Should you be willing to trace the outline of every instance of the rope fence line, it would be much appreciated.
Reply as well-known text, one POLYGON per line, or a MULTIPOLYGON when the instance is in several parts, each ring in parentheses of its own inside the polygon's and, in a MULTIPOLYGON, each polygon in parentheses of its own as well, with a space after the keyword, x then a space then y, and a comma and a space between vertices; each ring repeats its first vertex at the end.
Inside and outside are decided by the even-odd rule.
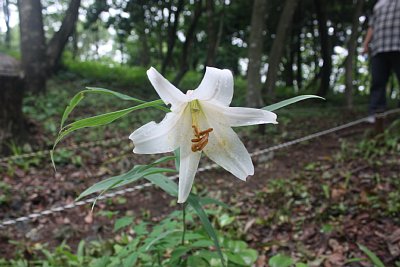
MULTIPOLYGON (((84 148, 88 148, 101 145, 104 146, 122 141, 128 139, 125 137, 116 137, 111 139, 85 142, 64 147, 60 148, 73 149, 84 148)), ((15 155, 0 158, 0 163, 4 162, 13 161, 20 159, 24 159, 37 156, 42 156, 50 154, 51 149, 47 149, 45 150, 35 151, 33 152, 15 155)), ((393 113, 397 113, 399 109, 393 109, 384 113, 376 115, 378 117, 385 116, 389 115, 393 113)), ((361 120, 366 121, 368 117, 360 119, 361 120)))
MULTIPOLYGON (((0 222, 0 229, 16 224, 19 222, 24 222, 55 213, 81 206, 92 203, 96 200, 101 200, 110 198, 143 189, 152 186, 151 182, 146 183, 127 188, 104 194, 98 197, 95 197, 80 201, 65 205, 44 210, 40 212, 34 213, 14 219, 5 220, 0 222)), ((309 135, 283 143, 264 149, 252 152, 249 156, 256 156, 284 148, 332 133, 360 124, 369 120, 369 117, 365 117, 360 119, 309 135)), ((400 107, 374 116, 377 118, 383 118, 389 115, 400 112, 400 107)), ((208 171, 220 167, 216 164, 212 164, 198 168, 197 173, 208 171)), ((178 175, 168 177, 172 180, 177 179, 178 175)))

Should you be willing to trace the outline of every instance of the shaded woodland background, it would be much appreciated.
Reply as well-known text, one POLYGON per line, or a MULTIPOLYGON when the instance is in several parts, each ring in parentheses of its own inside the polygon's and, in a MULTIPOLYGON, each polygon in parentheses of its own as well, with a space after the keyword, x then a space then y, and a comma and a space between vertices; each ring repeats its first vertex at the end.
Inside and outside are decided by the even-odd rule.
MULTIPOLYGON (((252 107, 259 107, 275 101, 278 93, 299 94, 311 93, 326 97, 330 94, 344 94, 343 103, 349 109, 353 108, 354 96, 368 92, 368 60, 359 54, 363 34, 367 27, 369 14, 375 1, 361 0, 342 1, 300 0, 283 1, 271 0, 237 1, 219 0, 119 1, 44 0, 40 1, 24 1, 2 0, 1 63, 2 89, 0 93, 0 140, 18 139, 25 136, 28 128, 21 112, 24 95, 46 94, 46 82, 61 71, 73 70, 84 77, 88 64, 92 64, 91 72, 101 66, 109 66, 111 73, 121 67, 135 67, 137 87, 142 87, 146 68, 154 66, 171 79, 175 85, 185 87, 181 82, 193 72, 203 72, 205 65, 231 69, 236 77, 243 77, 242 104, 252 107), (5 56, 10 55, 20 61, 20 69, 18 63, 5 56)), ((135 85, 131 84, 127 89, 135 92, 135 85)), ((397 96, 393 85, 391 95, 397 96)))
MULTIPOLYGON (((256 267, 272 266, 269 261, 275 257, 304 264, 295 266, 400 266, 400 120, 395 112, 380 120, 385 132, 377 136, 372 125, 359 118, 367 116, 370 77, 368 55, 361 55, 361 45, 375 0, 170 0, 164 1, 148 0, 0 0, 0 266, 96 266, 120 266, 125 256, 120 256, 129 239, 141 245, 150 230, 178 209, 175 199, 152 187, 99 201, 91 213, 91 203, 29 219, 4 226, 7 221, 75 203, 78 195, 93 184, 155 160, 155 156, 134 155, 128 136, 135 129, 151 120, 160 121, 165 114, 153 109, 138 110, 109 125, 74 132, 59 143, 54 155, 57 172, 53 169, 49 154, 59 130, 62 115, 71 98, 87 86, 106 88, 145 100, 153 100, 159 98, 146 77, 146 70, 152 65, 183 91, 197 87, 207 66, 230 69, 234 73, 235 89, 232 106, 260 107, 302 94, 318 94, 327 100, 306 100, 277 111, 279 124, 235 129, 252 156, 256 172, 245 184, 224 170, 214 169, 199 173, 192 191, 202 197, 218 199, 229 205, 231 209, 205 205, 210 218, 223 240, 224 250, 233 266, 249 266, 237 259, 251 255, 256 267), (343 124, 352 126, 332 133, 326 130, 343 124), (325 135, 308 141, 303 137, 323 131, 325 135), (368 255, 360 244, 372 251, 368 255), (379 257, 385 265, 375 264, 379 257), (280 147, 271 152, 268 148, 280 147)), ((131 103, 108 96, 89 94, 70 115, 67 122, 127 108, 131 103)), ((182 250, 180 235, 175 245, 159 243, 160 251, 144 253, 140 264, 172 266, 171 249, 182 250)), ((192 264, 188 266, 217 266, 209 263, 219 257, 211 245, 182 254, 183 260, 203 253, 203 265, 192 264)), ((388 109, 400 104, 398 83, 392 76, 388 88, 388 109)), ((194 216, 187 229, 209 239, 194 216)), ((173 228, 180 234, 180 212, 174 213, 173 228)), ((208 166, 209 161, 203 156, 200 167, 208 166)), ((159 166, 175 168, 172 161, 159 166)), ((132 245, 132 255, 139 249, 132 245)))

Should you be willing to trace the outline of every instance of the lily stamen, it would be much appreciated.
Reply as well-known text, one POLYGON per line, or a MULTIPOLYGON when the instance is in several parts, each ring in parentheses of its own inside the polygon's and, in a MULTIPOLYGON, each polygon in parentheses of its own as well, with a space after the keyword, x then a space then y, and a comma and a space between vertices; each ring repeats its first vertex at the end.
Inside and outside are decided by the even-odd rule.
POLYGON ((192 125, 192 127, 194 130, 194 134, 196 138, 190 140, 193 144, 192 143, 191 149, 193 152, 202 151, 204 148, 208 143, 209 133, 213 131, 213 128, 209 128, 203 131, 199 131, 198 127, 194 125, 192 125))
POLYGON ((200 132, 199 135, 202 135, 207 134, 213 131, 213 128, 209 128, 205 130, 200 132))

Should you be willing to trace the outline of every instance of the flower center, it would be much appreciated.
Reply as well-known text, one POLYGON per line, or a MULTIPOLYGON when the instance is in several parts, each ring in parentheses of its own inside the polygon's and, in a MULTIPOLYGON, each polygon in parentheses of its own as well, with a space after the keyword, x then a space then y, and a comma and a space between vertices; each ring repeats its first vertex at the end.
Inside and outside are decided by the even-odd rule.
POLYGON ((192 144, 191 149, 194 152, 202 151, 204 148, 208 143, 209 133, 213 131, 213 128, 209 128, 205 130, 201 131, 199 128, 198 120, 199 114, 201 110, 199 106, 198 100, 195 100, 190 102, 190 107, 192 119, 192 126, 194 133, 195 138, 191 139, 192 144))

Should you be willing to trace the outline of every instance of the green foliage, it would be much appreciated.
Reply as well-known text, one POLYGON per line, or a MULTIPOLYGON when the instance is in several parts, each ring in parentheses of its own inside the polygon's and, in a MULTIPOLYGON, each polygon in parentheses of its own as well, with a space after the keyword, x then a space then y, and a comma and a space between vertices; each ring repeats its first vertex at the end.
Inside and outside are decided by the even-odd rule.
POLYGON ((377 267, 385 267, 385 266, 382 262, 373 252, 369 250, 366 246, 360 244, 358 245, 360 249, 360 250, 364 252, 368 257, 373 264, 377 267))
MULTIPOLYGON (((81 241, 74 253, 68 245, 62 244, 53 251, 49 251, 44 245, 37 244, 30 248, 32 252, 33 259, 29 261, 17 258, 9 261, 5 260, 0 261, 5 266, 41 266, 57 267, 62 266, 68 267, 77 266, 172 266, 222 266, 214 243, 210 240, 208 235, 195 220, 196 211, 191 207, 186 210, 185 222, 187 226, 184 243, 182 243, 182 211, 174 211, 156 224, 143 221, 137 223, 130 215, 115 220, 114 231, 119 231, 119 238, 103 242, 94 241, 90 242, 81 241)), ((221 247, 221 252, 228 266, 236 267, 253 265, 258 257, 258 252, 250 248, 245 242, 233 239, 225 232, 223 236, 217 236, 221 247)))
POLYGON ((131 67, 115 65, 113 66, 106 65, 93 61, 78 61, 66 59, 64 62, 68 70, 82 78, 87 79, 89 84, 108 84, 114 87, 125 88, 130 90, 134 90, 141 95, 146 91, 146 94, 155 95, 152 90, 146 90, 146 88, 151 88, 151 85, 148 81, 146 73, 147 68, 139 67, 131 67))
POLYGON ((293 263, 293 261, 291 257, 281 254, 277 254, 269 259, 269 262, 268 262, 271 267, 288 267, 292 265, 293 263))
POLYGON ((356 156, 360 156, 368 160, 373 161, 375 157, 384 155, 387 153, 400 153, 400 147, 399 145, 400 141, 400 137, 398 133, 400 132, 400 120, 395 120, 384 132, 384 133, 379 135, 374 138, 366 138, 360 141, 356 149, 346 152, 351 153, 356 156))
POLYGON ((347 261, 347 263, 356 262, 360 262, 364 261, 364 262, 368 261, 372 263, 374 267, 385 267, 384 263, 380 260, 378 256, 365 246, 360 244, 358 244, 359 249, 368 257, 367 259, 361 258, 354 258, 347 261))
POLYGON ((115 222, 114 227, 114 231, 117 231, 127 226, 132 224, 133 222, 133 217, 131 216, 127 216, 125 217, 120 218, 115 222))
POLYGON ((10 199, 12 193, 11 189, 12 189, 10 185, 8 183, 1 181, 0 182, 0 205, 4 205, 8 203, 10 199))
POLYGON ((91 87, 76 94, 70 101, 64 112, 61 120, 61 124, 59 133, 53 145, 53 149, 50 153, 53 164, 55 167, 54 160, 54 149, 58 143, 70 133, 83 128, 92 127, 96 127, 106 125, 111 123, 121 118, 134 111, 135 111, 151 107, 165 111, 169 110, 163 106, 163 102, 160 100, 158 100, 147 102, 131 97, 127 95, 106 89, 100 88, 95 88, 91 87), (120 110, 102 114, 95 116, 75 121, 65 126, 63 125, 68 118, 71 113, 76 107, 84 98, 86 93, 91 93, 100 94, 111 95, 123 100, 139 103, 138 105, 120 110))
POLYGON ((53 160, 55 164, 60 165, 66 165, 70 163, 74 164, 76 166, 82 166, 83 164, 82 157, 79 155, 75 155, 75 152, 64 148, 61 148, 56 151, 58 152, 53 155, 53 160))
POLYGON ((164 157, 151 164, 147 165, 138 165, 134 166, 131 170, 123 174, 105 179, 93 185, 80 194, 79 199, 87 196, 93 193, 100 192, 104 192, 108 190, 123 186, 136 181, 141 178, 154 175, 160 173, 167 173, 176 172, 176 169, 153 167, 159 164, 175 158, 176 157, 164 157))
POLYGON ((300 95, 302 96, 297 96, 271 105, 267 106, 263 108, 262 109, 270 111, 274 111, 281 108, 295 103, 306 99, 314 98, 325 99, 323 98, 318 96, 312 95, 300 95))

